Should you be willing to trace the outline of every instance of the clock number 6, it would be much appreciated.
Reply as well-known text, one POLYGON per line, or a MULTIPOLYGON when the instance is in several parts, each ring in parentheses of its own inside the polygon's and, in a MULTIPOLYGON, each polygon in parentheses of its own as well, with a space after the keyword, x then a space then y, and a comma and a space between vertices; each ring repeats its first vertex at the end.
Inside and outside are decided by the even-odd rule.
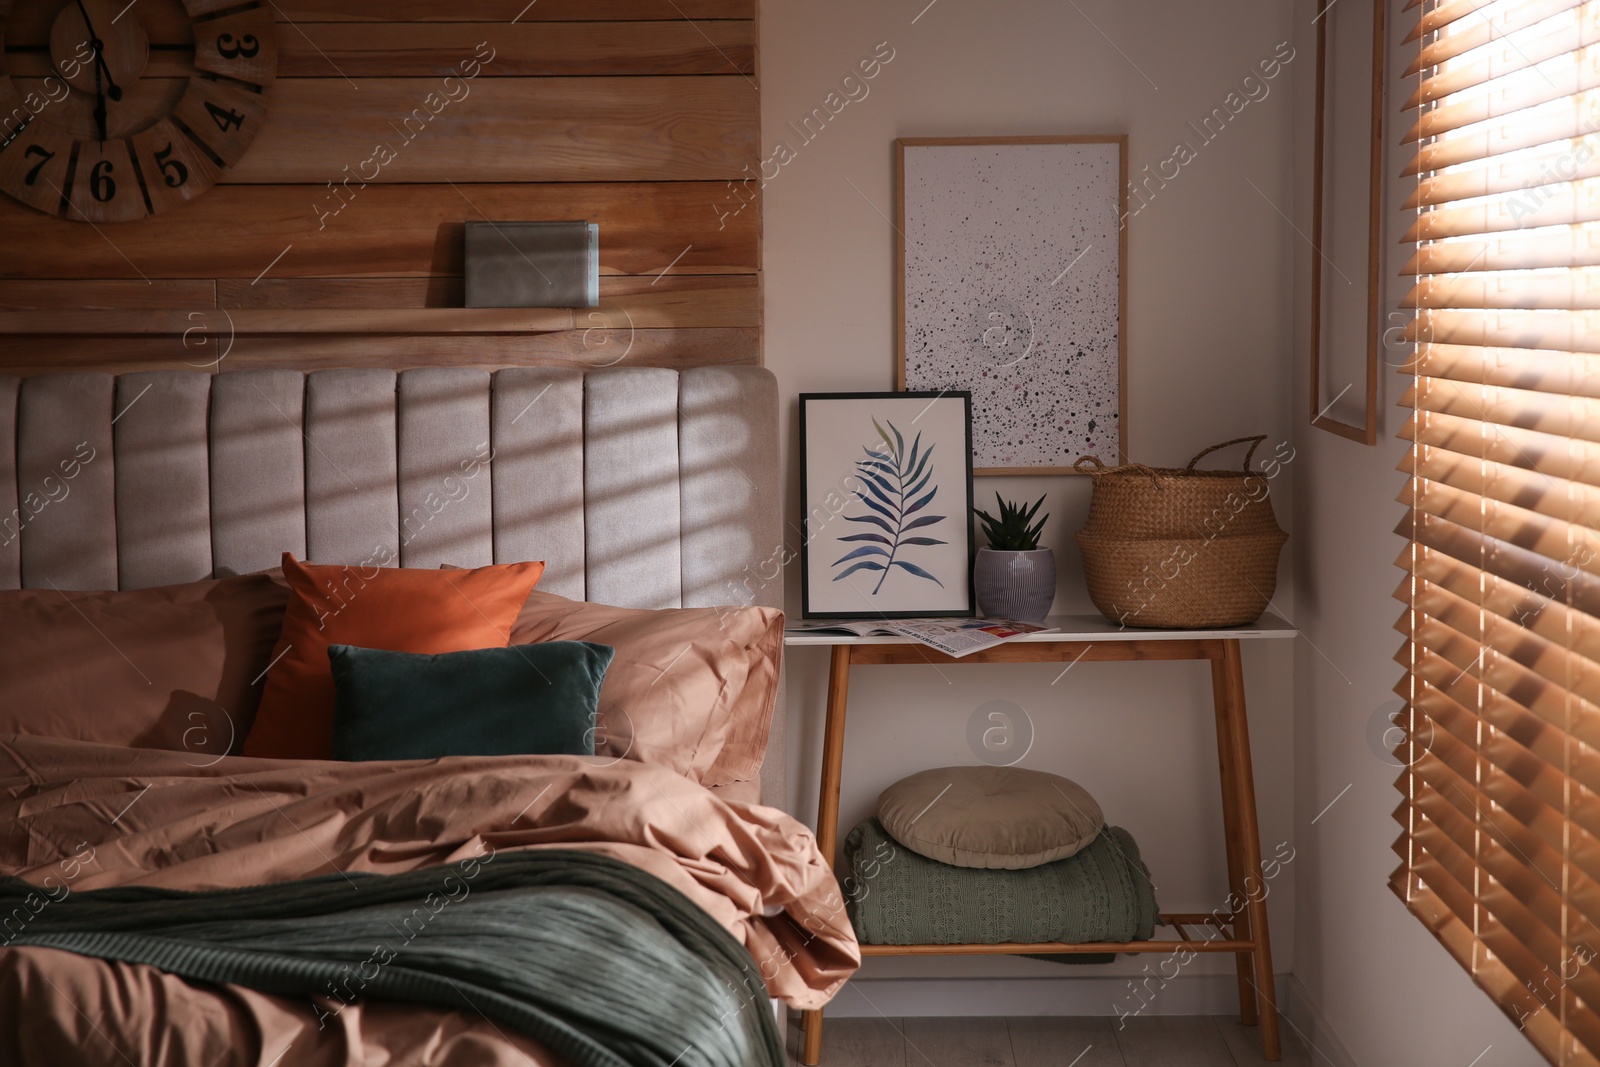
POLYGON ((254 35, 248 34, 239 37, 237 45, 233 43, 235 39, 232 33, 222 33, 218 39, 218 52, 221 58, 229 60, 244 58, 248 59, 257 56, 260 50, 260 43, 254 35))
POLYGON ((188 169, 182 161, 170 158, 173 152, 173 145, 169 143, 165 148, 155 153, 154 158, 163 172, 165 184, 171 188, 179 188, 187 182, 189 175, 188 169))
POLYGON ((24 179, 26 185, 31 186, 35 185, 37 179, 44 166, 54 157, 55 153, 49 151, 38 145, 31 145, 25 150, 24 157, 38 158, 39 162, 30 169, 24 179))
POLYGON ((242 127, 246 116, 235 110, 226 110, 209 101, 205 103, 205 107, 220 130, 225 134, 235 127, 242 127))
POLYGON ((110 160, 100 160, 94 167, 91 173, 90 193, 96 202, 105 203, 115 198, 117 186, 111 175, 114 166, 110 160))

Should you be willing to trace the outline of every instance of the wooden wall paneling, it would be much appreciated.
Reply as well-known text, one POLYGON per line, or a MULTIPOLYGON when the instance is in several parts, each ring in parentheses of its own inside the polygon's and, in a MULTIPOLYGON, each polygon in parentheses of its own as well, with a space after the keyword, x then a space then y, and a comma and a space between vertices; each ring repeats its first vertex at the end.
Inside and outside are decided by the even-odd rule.
MULTIPOLYGON (((278 22, 279 76, 267 99, 267 124, 238 167, 199 200, 150 219, 95 227, 59 220, 0 197, 0 242, 28 253, 0 260, 0 369, 23 373, 101 367, 116 369, 542 364, 593 367, 621 362, 669 367, 759 362, 761 341, 760 208, 729 214, 730 183, 755 173, 760 151, 756 0, 538 0, 514 12, 502 1, 286 0, 271 7, 278 22), (464 221, 562 219, 595 220, 601 227, 602 306, 594 309, 464 309, 461 244, 464 221), (394 157, 375 167, 377 143, 389 145, 394 157)), ((181 92, 194 37, 180 0, 141 0, 137 16, 156 47, 144 76, 128 88, 126 107, 181 92)), ((0 5, 0 37, 17 90, 36 88, 52 73, 44 46, 58 3, 24 1, 15 15, 0 5)), ((94 128, 86 103, 56 105, 55 118, 94 128)))
MULTIPOLYGON (((592 309, 540 308, 419 308, 370 307, 238 309, 222 306, 206 316, 206 329, 248 334, 325 333, 547 333, 587 329, 660 328, 756 325, 759 314, 753 278, 744 278, 742 287, 732 287, 707 297, 707 289, 690 288, 620 295, 592 309)), ((73 314, 69 329, 81 335, 185 334, 200 320, 193 314, 200 309, 79 309, 73 314)), ((0 311, 0 333, 47 333, 62 327, 60 308, 0 311)))
POLYGON ((501 24, 463 23, 390 23, 377 28, 361 23, 325 23, 310 29, 308 38, 290 34, 280 58, 279 77, 328 77, 340 73, 351 78, 450 75, 486 41, 494 57, 480 66, 479 78, 638 75, 721 75, 754 73, 753 24, 743 21, 711 21, 698 24, 680 20, 673 22, 593 22, 501 24))
MULTIPOLYGON (((435 275, 418 277, 334 278, 314 279, 269 277, 254 281, 239 279, 221 279, 216 284, 218 306, 232 308, 389 308, 462 307, 464 302, 464 278, 460 275, 435 275)), ((0 302, 5 290, 0 287, 0 302)), ((611 279, 603 277, 602 286, 611 279)))
POLYGON ((621 364, 678 368, 703 365, 759 363, 760 329, 756 327, 583 330, 536 334, 403 334, 341 335, 290 334, 238 335, 227 345, 213 333, 206 341, 218 348, 185 347, 182 336, 98 336, 0 334, 0 374, 30 375, 49 372, 98 369, 117 372, 158 369, 216 369, 219 373, 256 368, 409 367, 443 365, 477 366, 548 365, 594 368, 621 364), (219 362, 211 352, 227 352, 219 362))
POLYGON ((281 0, 275 4, 280 18, 305 23, 354 21, 403 22, 477 21, 492 23, 517 23, 530 21, 653 20, 670 22, 723 19, 754 20, 757 0, 538 0, 515 12, 520 0, 459 0, 445 5, 431 0, 281 0))
POLYGON ((461 99, 450 103, 439 79, 362 78, 358 91, 341 79, 289 79, 273 88, 270 119, 240 164, 224 175, 223 183, 341 183, 348 174, 357 182, 517 182, 729 180, 759 163, 752 125, 757 95, 742 78, 698 77, 478 79, 454 90, 461 99), (380 166, 383 144, 395 154, 391 162, 380 166), (328 122, 330 110, 339 114, 339 122, 328 122))
MULTIPOLYGON (((322 23, 305 35, 286 27, 279 39, 278 78, 459 77, 462 62, 476 54, 480 42, 488 42, 494 58, 478 68, 477 77, 754 74, 753 24, 745 21, 680 22, 593 22, 500 24, 466 23, 322 23)), ((167 47, 152 52, 142 80, 187 77, 194 67, 182 47, 192 35, 186 24, 174 24, 167 39, 152 42, 167 47)), ((6 65, 14 77, 43 79, 54 72, 40 41, 16 40, 14 33, 8 44, 16 50, 6 65)))
POLYGON ((166 280, 151 282, 135 278, 124 280, 96 280, 74 281, 22 279, 0 280, 0 309, 11 310, 44 309, 73 309, 188 308, 201 309, 215 307, 217 282, 210 280, 166 280))
MULTIPOLYGON (((475 308, 403 309, 341 308, 337 309, 218 309, 209 328, 230 329, 239 334, 330 333, 372 334, 390 332, 435 334, 456 333, 537 333, 569 331, 577 327, 576 312, 562 308, 475 308)), ((87 309, 73 313, 70 328, 77 335, 135 336, 140 334, 181 335, 195 323, 184 310, 150 309, 122 310, 87 309)), ((62 317, 56 310, 0 311, 0 333, 42 334, 61 327, 62 317)))
POLYGON ((289 34, 280 58, 279 77, 327 77, 340 73, 349 77, 445 76, 456 73, 459 61, 474 55, 481 41, 493 48, 493 60, 482 64, 479 77, 750 74, 754 72, 753 24, 742 21, 710 21, 698 24, 681 20, 674 22, 583 22, 504 25, 473 23, 389 23, 377 29, 363 23, 324 23, 311 30, 308 39, 289 34))
POLYGON ((219 186, 182 209, 140 221, 95 229, 80 223, 65 223, 0 196, 0 231, 7 247, 28 248, 28 255, 0 258, 0 278, 192 278, 202 265, 210 277, 255 279, 270 270, 273 277, 420 276, 463 273, 462 236, 464 221, 484 218, 497 220, 586 219, 601 224, 601 271, 608 274, 703 273, 720 274, 754 272, 759 264, 755 211, 744 211, 718 229, 716 207, 727 194, 725 182, 560 183, 369 186, 352 194, 338 214, 319 216, 331 195, 324 186, 219 186))
MULTIPOLYGON (((616 325, 630 320, 637 327, 758 325, 760 314, 759 292, 754 274, 730 275, 668 275, 664 277, 603 276, 600 284, 601 306, 594 309, 573 309, 574 325, 586 327, 609 321, 612 314, 627 313, 616 325)), ((442 277, 304 280, 300 279, 224 280, 217 283, 218 306, 231 309, 414 308, 461 308, 463 284, 459 276, 442 277)), ((0 308, 6 307, 4 283, 0 283, 0 308)))
MULTIPOLYGON (((427 0, 281 0, 271 5, 280 22, 305 23, 477 22, 503 25, 571 21, 664 21, 753 20, 757 0, 538 0, 517 11, 523 0, 459 0, 449 3, 427 0)), ((162 34, 187 23, 178 0, 140 0, 140 19, 153 40, 166 40, 162 34)), ((27 4, 10 19, 18 39, 45 40, 55 11, 27 4)))
MULTIPOLYGON (((742 78, 696 76, 657 78, 515 78, 456 80, 447 89, 443 78, 286 79, 272 88, 269 118, 239 164, 223 173, 222 183, 323 185, 411 182, 508 182, 729 180, 758 165, 752 118, 757 95, 742 78)), ((135 131, 134 118, 183 95, 185 79, 145 79, 131 85, 122 104, 108 105, 110 138, 125 137, 135 131)), ((93 99, 74 94, 51 110, 76 137, 94 137, 93 99)), ((45 94, 45 80, 12 78, 19 92, 45 94)))

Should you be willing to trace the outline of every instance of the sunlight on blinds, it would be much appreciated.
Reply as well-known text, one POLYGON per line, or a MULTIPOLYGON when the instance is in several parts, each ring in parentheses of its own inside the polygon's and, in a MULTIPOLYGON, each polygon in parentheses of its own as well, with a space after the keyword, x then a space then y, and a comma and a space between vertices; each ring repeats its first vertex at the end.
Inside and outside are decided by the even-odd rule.
POLYGON ((1417 186, 1405 204, 1416 216, 1404 240, 1414 246, 1404 270, 1416 280, 1404 303, 1417 314, 1406 335, 1415 345, 1406 459, 1400 589, 1405 739, 1396 751, 1403 764, 1394 890, 1552 1063, 1600 1065, 1600 698, 1600 286, 1600 3, 1565 0, 1412 0, 1417 59, 1406 73, 1422 82, 1406 104, 1414 122, 1402 139, 1417 186))

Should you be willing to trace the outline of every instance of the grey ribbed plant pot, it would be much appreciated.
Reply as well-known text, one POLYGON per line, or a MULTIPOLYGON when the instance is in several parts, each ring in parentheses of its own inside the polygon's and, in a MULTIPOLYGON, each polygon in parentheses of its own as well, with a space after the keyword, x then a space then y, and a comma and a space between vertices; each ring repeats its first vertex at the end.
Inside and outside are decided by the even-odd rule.
POLYGON ((1024 551, 997 550, 985 547, 978 549, 973 574, 974 589, 978 610, 985 616, 1039 622, 1047 615, 1054 600, 1056 577, 1053 549, 1046 548, 1024 551))

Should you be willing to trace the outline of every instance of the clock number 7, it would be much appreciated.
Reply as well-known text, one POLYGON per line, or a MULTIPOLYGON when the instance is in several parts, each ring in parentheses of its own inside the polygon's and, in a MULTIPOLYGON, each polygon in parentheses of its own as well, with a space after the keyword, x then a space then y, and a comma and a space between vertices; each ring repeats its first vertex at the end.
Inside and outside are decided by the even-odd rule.
POLYGON ((173 145, 169 143, 165 148, 155 153, 154 158, 163 172, 165 184, 171 188, 179 188, 187 182, 189 175, 188 169, 182 161, 170 158, 174 150, 173 145))
POLYGON ((35 185, 37 179, 44 166, 54 157, 55 153, 49 151, 38 145, 30 145, 24 152, 25 157, 39 158, 39 162, 30 169, 24 179, 26 185, 31 186, 35 185))
POLYGON ((235 110, 226 110, 212 102, 206 101, 205 107, 220 130, 225 133, 229 132, 232 128, 242 127, 246 116, 235 110))

